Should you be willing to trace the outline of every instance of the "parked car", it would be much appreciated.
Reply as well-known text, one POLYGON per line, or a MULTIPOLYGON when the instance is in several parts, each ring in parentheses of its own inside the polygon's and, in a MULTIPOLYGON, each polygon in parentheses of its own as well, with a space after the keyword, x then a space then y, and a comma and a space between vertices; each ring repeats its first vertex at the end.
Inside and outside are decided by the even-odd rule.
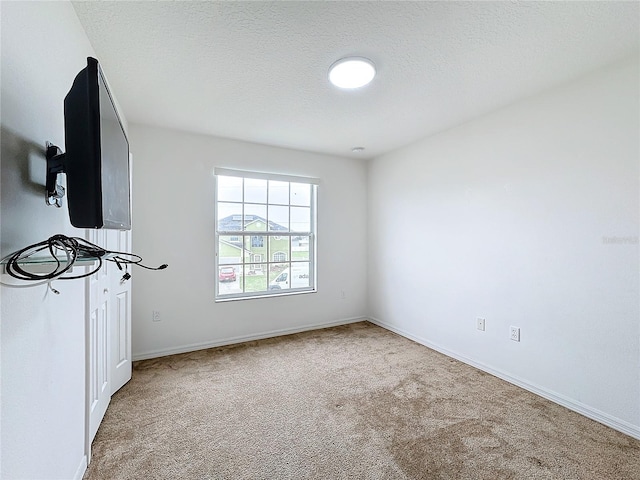
POLYGON ((236 277, 235 268, 233 267, 220 267, 219 272, 219 282, 223 282, 227 281, 232 282, 236 281, 236 277))

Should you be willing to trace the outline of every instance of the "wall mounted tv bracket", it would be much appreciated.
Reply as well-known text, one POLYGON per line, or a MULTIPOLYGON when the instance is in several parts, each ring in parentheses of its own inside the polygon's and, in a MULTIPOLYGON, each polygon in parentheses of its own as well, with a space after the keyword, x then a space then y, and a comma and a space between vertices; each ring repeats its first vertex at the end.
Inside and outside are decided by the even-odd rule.
POLYGON ((47 205, 51 206, 55 206, 59 208, 62 206, 62 199, 65 194, 65 189, 58 181, 58 174, 65 172, 64 165, 65 155, 60 149, 60 148, 46 141, 46 159, 47 163, 46 180, 46 189, 45 200, 47 205))

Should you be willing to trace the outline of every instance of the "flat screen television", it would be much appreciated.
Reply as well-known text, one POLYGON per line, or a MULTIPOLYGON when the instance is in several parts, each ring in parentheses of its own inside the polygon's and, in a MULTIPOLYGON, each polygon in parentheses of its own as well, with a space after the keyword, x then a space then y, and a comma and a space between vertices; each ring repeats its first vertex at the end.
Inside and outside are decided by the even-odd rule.
POLYGON ((131 229, 131 209, 129 145, 117 108, 108 87, 100 65, 96 59, 88 57, 87 67, 78 73, 64 101, 65 153, 54 145, 47 144, 47 204, 61 206, 61 198, 65 192, 57 183, 57 174, 66 173, 66 193, 71 225, 78 228, 98 228, 126 230, 131 229))

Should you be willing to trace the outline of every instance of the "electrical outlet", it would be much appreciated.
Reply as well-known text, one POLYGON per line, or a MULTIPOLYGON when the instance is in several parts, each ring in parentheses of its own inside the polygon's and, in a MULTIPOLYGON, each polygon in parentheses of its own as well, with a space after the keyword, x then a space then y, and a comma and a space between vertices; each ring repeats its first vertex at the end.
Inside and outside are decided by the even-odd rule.
POLYGON ((519 327, 511 326, 510 329, 510 339, 517 342, 520 342, 520 329, 519 327))
POLYGON ((155 309, 152 313, 152 320, 153 322, 157 322, 161 321, 161 316, 159 311, 155 311, 155 309))
POLYGON ((477 318, 477 329, 481 331, 485 331, 485 319, 483 318, 477 318))

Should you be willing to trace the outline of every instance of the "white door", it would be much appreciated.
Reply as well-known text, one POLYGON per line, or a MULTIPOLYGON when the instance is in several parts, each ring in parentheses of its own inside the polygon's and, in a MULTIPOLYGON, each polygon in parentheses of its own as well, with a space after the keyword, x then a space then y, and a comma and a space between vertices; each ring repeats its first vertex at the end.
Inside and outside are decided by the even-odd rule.
MULTIPOLYGON (((116 264, 105 261, 100 270, 88 278, 88 326, 87 330, 88 374, 88 421, 89 427, 88 444, 92 442, 109 404, 112 395, 131 379, 131 280, 122 281, 125 270, 119 270, 116 264)), ((90 230, 88 234, 89 241, 109 251, 130 252, 131 233, 126 231, 104 230, 90 230)))
MULTIPOLYGON (((104 265, 101 269, 87 279, 88 307, 87 317, 88 321, 87 330, 87 395, 89 434, 88 442, 91 443, 103 418, 111 398, 110 375, 110 353, 111 335, 109 326, 110 322, 110 315, 113 308, 109 290, 110 282, 108 265, 104 265)), ((88 241, 107 248, 107 230, 90 230, 88 234, 88 241)))
MULTIPOLYGON (((122 280, 126 270, 119 270, 116 265, 109 262, 112 270, 111 279, 111 294, 113 309, 110 323, 111 331, 110 391, 112 395, 131 379, 132 370, 131 351, 131 280, 122 280)), ((131 231, 115 231, 115 245, 112 249, 121 252, 131 252, 131 231)), ((131 265, 128 272, 131 273, 131 265)))

